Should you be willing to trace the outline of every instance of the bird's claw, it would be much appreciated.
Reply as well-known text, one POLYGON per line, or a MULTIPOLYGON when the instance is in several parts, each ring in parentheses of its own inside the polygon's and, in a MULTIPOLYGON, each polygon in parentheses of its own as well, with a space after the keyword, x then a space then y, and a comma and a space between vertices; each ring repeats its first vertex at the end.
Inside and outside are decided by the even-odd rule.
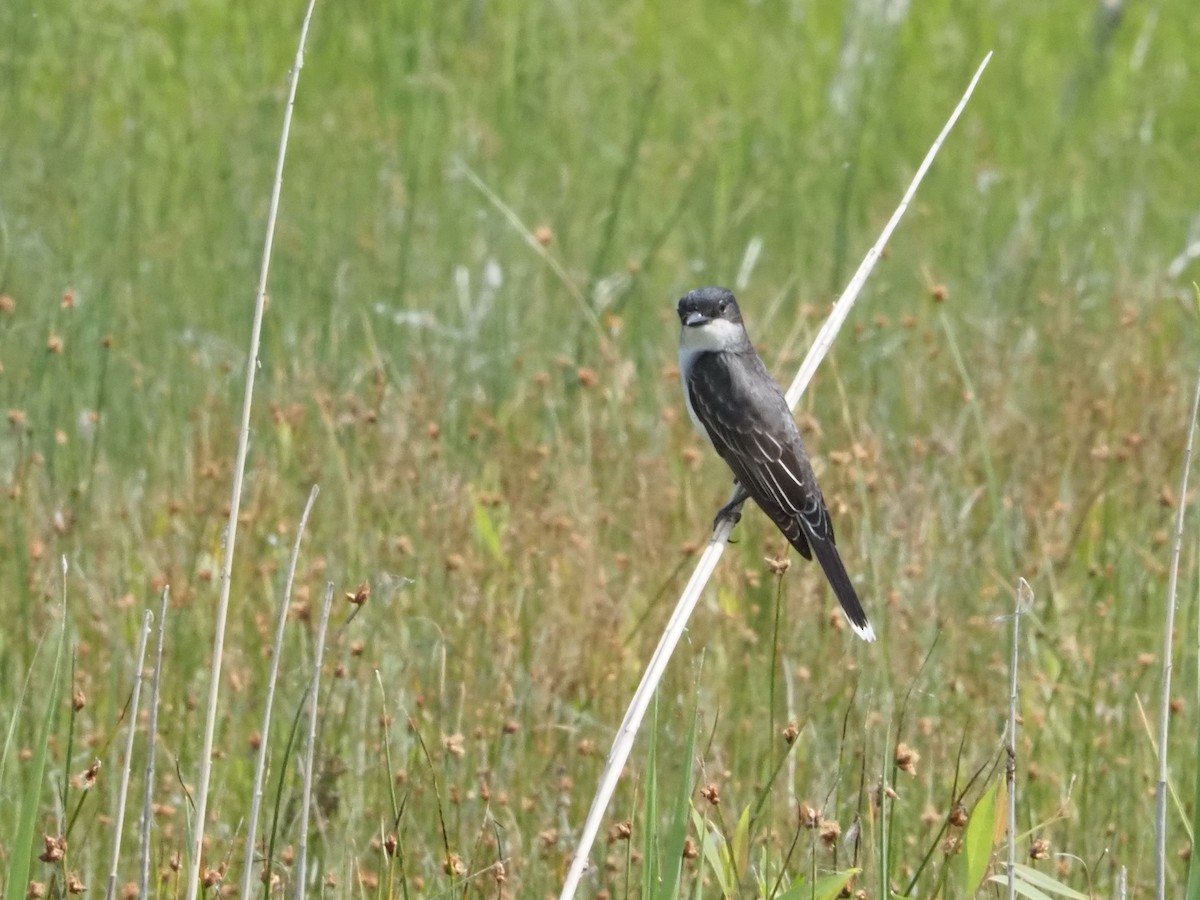
POLYGON ((713 525, 714 531, 721 525, 723 521, 729 521, 732 527, 737 525, 741 518, 741 506, 745 500, 739 500, 723 507, 719 510, 714 519, 713 525))

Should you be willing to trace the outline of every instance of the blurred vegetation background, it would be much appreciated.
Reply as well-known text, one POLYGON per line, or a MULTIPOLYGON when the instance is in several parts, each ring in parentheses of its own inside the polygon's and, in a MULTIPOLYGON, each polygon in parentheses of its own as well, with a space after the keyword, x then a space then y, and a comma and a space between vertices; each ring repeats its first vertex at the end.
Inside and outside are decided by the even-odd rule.
MULTIPOLYGON (((1199 22, 1188 0, 1077 2, 530 2, 319 4, 298 94, 273 265, 231 613, 207 854, 236 882, 273 617, 298 519, 312 484, 322 488, 306 537, 283 669, 269 803, 278 822, 274 867, 287 885, 300 780, 283 741, 307 686, 315 608, 327 582, 373 594, 354 622, 340 604, 323 713, 310 879, 334 892, 539 896, 556 891, 617 723, 730 482, 723 466, 690 430, 678 389, 674 300, 693 286, 736 283, 751 333, 785 382, 986 51, 996 57, 799 412, 851 568, 882 640, 855 643, 815 567, 796 563, 782 579, 764 562, 787 549, 764 516, 750 509, 662 689, 654 739, 664 785, 681 784, 695 707, 697 783, 717 785, 728 822, 765 796, 742 889, 851 865, 865 868, 854 890, 939 892, 956 857, 950 813, 992 785, 1007 709, 1008 622, 1017 577, 1029 579, 1037 598, 1023 636, 1019 811, 1023 852, 1049 842, 1042 868, 1082 892, 1110 895, 1124 866, 1135 896, 1152 884, 1154 748, 1143 722, 1157 704, 1168 554, 1195 362, 1200 188, 1199 22), (789 857, 801 801, 860 839, 823 844, 813 831, 789 857), (920 754, 912 772, 896 770, 899 742, 920 754), (799 734, 782 770, 787 721, 799 734)), ((181 890, 171 857, 187 852, 187 787, 195 777, 249 325, 283 105, 303 8, 284 2, 11 2, 0 8, 0 442, 0 616, 0 703, 7 731, 0 794, 0 849, 10 859, 24 764, 39 732, 45 662, 36 649, 63 617, 62 556, 73 681, 63 686, 39 828, 70 835, 68 867, 95 888, 103 878, 124 743, 119 740, 142 613, 170 583, 154 849, 159 892, 181 890), (106 763, 90 792, 70 784, 97 757, 106 763)), ((1185 540, 1173 729, 1172 889, 1183 890, 1196 776, 1196 540, 1185 540)), ((609 819, 633 821, 633 839, 599 846, 589 892, 640 895, 641 835, 656 832, 644 805, 645 755, 637 750, 609 819)))

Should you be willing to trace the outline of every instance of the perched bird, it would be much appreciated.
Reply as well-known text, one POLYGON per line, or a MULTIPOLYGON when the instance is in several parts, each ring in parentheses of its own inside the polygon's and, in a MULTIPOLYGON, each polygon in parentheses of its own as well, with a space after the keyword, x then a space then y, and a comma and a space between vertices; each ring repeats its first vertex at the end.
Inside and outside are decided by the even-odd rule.
POLYGON ((736 300, 731 291, 716 286, 692 291, 679 300, 677 309, 681 324, 679 362, 685 402, 694 425, 732 470, 739 488, 736 498, 719 512, 716 519, 740 517, 736 511, 748 496, 754 500, 806 560, 815 556, 830 583, 852 628, 864 640, 873 641, 876 636, 837 550, 832 523, 797 426, 783 394, 750 341, 736 300))

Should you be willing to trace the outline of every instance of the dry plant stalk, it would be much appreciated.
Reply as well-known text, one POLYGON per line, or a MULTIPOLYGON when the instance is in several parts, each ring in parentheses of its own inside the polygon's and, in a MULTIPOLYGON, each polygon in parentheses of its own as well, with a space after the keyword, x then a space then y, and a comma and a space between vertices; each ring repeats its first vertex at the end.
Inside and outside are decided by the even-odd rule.
POLYGON ((1175 532, 1172 545, 1168 587, 1167 606, 1163 640, 1163 667, 1160 699, 1158 741, 1158 780, 1156 786, 1155 856, 1156 862, 1156 897, 1162 900, 1166 898, 1166 833, 1168 778, 1168 743, 1173 663, 1173 635, 1177 600, 1178 572, 1183 539, 1187 489, 1200 403, 1200 374, 1198 379, 1192 408, 1179 493, 1175 532))
POLYGON ((139 897, 149 897, 150 859, 150 839, 152 824, 157 726, 160 701, 161 672, 166 620, 170 589, 168 585, 163 587, 156 641, 156 655, 152 680, 147 733, 147 755, 141 829, 139 897))
POLYGON ((1012 646, 1010 664, 1010 685, 1006 772, 1008 829, 1007 842, 1007 900, 1015 900, 1016 894, 1016 754, 1017 744, 1016 740, 1018 700, 1019 624, 1021 616, 1032 608, 1034 594, 1028 582, 1022 576, 1018 582, 1012 622, 1012 646))
MULTIPOLYGON (((560 900, 572 900, 587 865, 587 858, 598 832, 603 816, 632 748, 635 737, 668 662, 703 590, 722 555, 733 527, 731 517, 721 517, 675 609, 617 732, 560 895, 560 900)), ((992 56, 990 51, 981 63, 963 95, 919 167, 901 201, 834 307, 786 394, 789 407, 793 409, 826 354, 878 259, 946 138, 963 111, 992 56)))
POLYGON ((269 745, 271 717, 285 630, 301 543, 311 511, 319 492, 319 487, 314 484, 299 522, 290 560, 282 603, 278 613, 260 735, 252 793, 252 805, 248 821, 244 855, 244 868, 241 886, 241 897, 249 897, 254 866, 254 853, 258 821, 261 805, 269 745))
POLYGON ((247 362, 241 424, 239 429, 228 522, 225 536, 220 593, 217 610, 204 734, 196 792, 196 805, 186 891, 186 900, 195 900, 199 889, 207 810, 207 805, 222 664, 224 637, 227 618, 236 535, 249 439, 251 413, 266 297, 266 289, 281 192, 284 166, 299 77, 303 64, 305 45, 316 0, 309 0, 301 31, 291 74, 269 210, 247 362))
POLYGON ((296 868, 296 900, 304 900, 306 895, 308 831, 313 785, 313 776, 319 702, 319 693, 326 635, 334 590, 333 582, 328 582, 327 589, 317 635, 309 713, 308 732, 306 744, 301 814, 299 825, 300 834, 296 868))
POLYGON ((117 807, 113 831, 113 846, 109 877, 106 889, 106 900, 111 900, 115 895, 124 819, 131 772, 132 756, 135 737, 145 654, 153 620, 153 613, 146 609, 138 650, 134 682, 129 711, 129 729, 127 738, 117 807))

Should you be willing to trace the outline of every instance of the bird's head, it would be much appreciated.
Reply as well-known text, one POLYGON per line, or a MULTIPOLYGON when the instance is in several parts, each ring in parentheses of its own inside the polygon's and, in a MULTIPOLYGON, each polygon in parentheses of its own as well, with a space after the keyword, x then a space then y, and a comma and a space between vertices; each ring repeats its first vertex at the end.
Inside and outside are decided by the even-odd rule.
POLYGON ((681 342, 687 349, 719 351, 735 349, 746 341, 742 317, 736 299, 730 290, 719 287, 705 287, 690 292, 679 300, 677 310, 682 327, 681 342))

